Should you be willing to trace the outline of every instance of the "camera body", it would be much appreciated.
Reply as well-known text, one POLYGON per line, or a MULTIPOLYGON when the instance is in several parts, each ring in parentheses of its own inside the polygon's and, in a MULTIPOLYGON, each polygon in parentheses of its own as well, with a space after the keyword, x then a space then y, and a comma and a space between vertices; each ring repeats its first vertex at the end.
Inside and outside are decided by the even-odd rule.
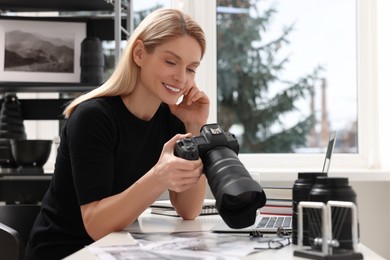
POLYGON ((201 134, 198 136, 187 138, 182 139, 177 142, 175 148, 175 152, 177 156, 189 160, 197 160, 199 157, 203 159, 207 152, 214 148, 222 146, 233 150, 237 155, 239 151, 239 145, 237 140, 233 134, 226 132, 217 124, 209 124, 203 126, 201 130, 201 134))
POLYGON ((266 197, 259 183, 253 180, 249 173, 240 161, 238 157, 239 147, 238 141, 233 134, 226 132, 217 124, 207 124, 202 127, 200 135, 194 137, 178 140, 175 146, 175 152, 176 156, 189 160, 197 160, 199 157, 203 163, 203 170, 207 178, 210 189, 216 200, 216 207, 220 215, 227 225, 232 228, 244 228, 254 224, 257 210, 265 205, 266 197))

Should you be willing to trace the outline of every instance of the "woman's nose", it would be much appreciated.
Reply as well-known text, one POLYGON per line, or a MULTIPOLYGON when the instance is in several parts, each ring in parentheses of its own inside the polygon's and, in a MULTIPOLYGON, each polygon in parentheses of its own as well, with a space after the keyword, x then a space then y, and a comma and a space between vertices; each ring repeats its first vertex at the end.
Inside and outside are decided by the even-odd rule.
POLYGON ((186 80, 186 69, 179 68, 181 69, 178 69, 174 75, 175 82, 176 81, 180 83, 184 83, 186 80))

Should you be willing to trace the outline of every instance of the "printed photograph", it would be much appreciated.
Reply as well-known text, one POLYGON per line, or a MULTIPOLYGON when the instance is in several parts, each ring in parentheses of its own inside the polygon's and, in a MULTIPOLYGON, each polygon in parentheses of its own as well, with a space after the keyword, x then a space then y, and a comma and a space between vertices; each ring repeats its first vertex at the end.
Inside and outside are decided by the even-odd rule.
POLYGON ((40 33, 32 33, 21 30, 13 30, 5 32, 5 40, 4 67, 4 71, 35 72, 74 73, 74 52, 75 40, 71 35, 67 36, 57 37, 52 35, 40 33))

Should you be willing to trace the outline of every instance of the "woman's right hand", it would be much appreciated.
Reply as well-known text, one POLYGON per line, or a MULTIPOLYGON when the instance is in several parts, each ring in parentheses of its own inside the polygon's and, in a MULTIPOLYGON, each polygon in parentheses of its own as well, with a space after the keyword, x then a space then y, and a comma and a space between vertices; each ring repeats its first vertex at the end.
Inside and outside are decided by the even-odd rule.
MULTIPOLYGON (((81 210, 84 226, 90 236, 95 240, 99 239, 111 232, 121 230, 137 219, 141 213, 155 201, 162 193, 168 189, 177 193, 173 201, 178 207, 182 215, 187 219, 191 218, 195 215, 192 211, 196 210, 201 207, 202 200, 197 207, 195 202, 197 198, 190 192, 191 203, 183 202, 177 196, 186 193, 180 193, 195 186, 201 178, 203 166, 201 159, 191 161, 174 156, 174 149, 176 142, 180 139, 191 136, 191 134, 185 135, 177 135, 164 144, 160 157, 156 165, 145 175, 123 192, 103 199, 99 201, 95 201, 81 206, 81 210), (183 210, 183 204, 187 206, 191 205, 190 209, 183 210), (127 205, 132 201, 130 206, 127 205), (119 214, 112 214, 114 212, 119 214)), ((203 198, 199 196, 198 201, 203 198)))
POLYGON ((158 162, 153 168, 153 173, 156 181, 160 184, 166 189, 177 192, 182 192, 186 190, 191 188, 197 184, 199 179, 203 173, 203 164, 200 159, 194 160, 188 160, 178 157, 174 155, 174 148, 177 141, 187 137, 191 137, 191 134, 178 134, 172 138, 172 139, 165 143, 158 162))

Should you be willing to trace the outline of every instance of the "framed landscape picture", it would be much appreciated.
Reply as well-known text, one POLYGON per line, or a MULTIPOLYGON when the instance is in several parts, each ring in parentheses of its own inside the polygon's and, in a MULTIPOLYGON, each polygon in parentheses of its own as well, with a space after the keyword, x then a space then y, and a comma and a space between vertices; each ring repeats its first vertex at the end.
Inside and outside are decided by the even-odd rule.
POLYGON ((86 36, 86 24, 81 22, 55 21, 7 19, 0 19, 0 82, 44 82, 63 83, 80 82, 80 58, 81 42, 86 36))

